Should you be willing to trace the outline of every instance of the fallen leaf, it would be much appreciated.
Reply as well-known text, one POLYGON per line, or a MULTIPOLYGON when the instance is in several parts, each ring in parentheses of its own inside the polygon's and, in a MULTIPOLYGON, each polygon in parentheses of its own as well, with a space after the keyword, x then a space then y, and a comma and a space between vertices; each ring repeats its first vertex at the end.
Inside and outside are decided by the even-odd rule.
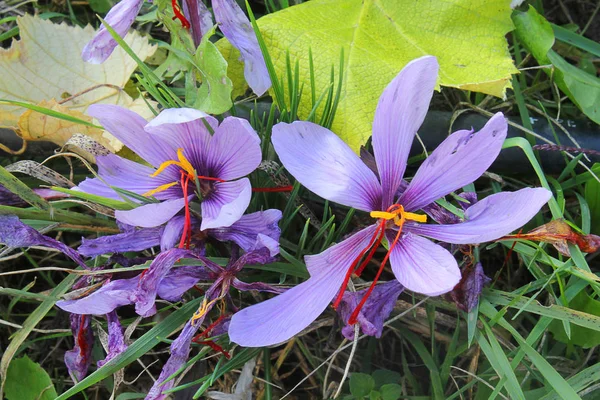
POLYGON ((570 257, 570 253, 568 248, 568 244, 572 244, 578 246, 584 253, 594 253, 600 249, 600 236, 590 234, 587 235, 576 232, 563 220, 559 219, 540 226, 525 234, 508 235, 498 240, 517 239, 523 239, 550 243, 562 254, 570 257))
MULTIPOLYGON (((105 63, 99 65, 86 63, 81 58, 81 51, 86 43, 94 36, 95 30, 90 26, 83 28, 53 23, 35 16, 27 15, 17 18, 21 38, 12 42, 10 49, 0 49, 0 98, 34 104, 92 122, 90 117, 84 115, 88 106, 95 103, 115 104, 132 109, 147 118, 154 116, 142 99, 133 100, 123 89, 137 65, 122 49, 118 48, 105 63)), ((111 150, 118 151, 123 146, 118 140, 102 130, 72 123, 12 105, 0 105, 0 127, 16 128, 25 140, 46 140, 62 145, 75 133, 83 133, 92 137, 111 150)), ((150 45, 148 39, 135 32, 130 32, 126 37, 126 42, 142 60, 150 56, 156 51, 156 46, 150 45)))
MULTIPOLYGON (((409 61, 425 55, 437 56, 440 66, 439 84, 503 97, 510 84, 511 74, 518 73, 508 51, 505 34, 513 29, 510 5, 506 0, 452 0, 441 2, 427 2, 408 0, 312 0, 265 16, 257 21, 279 78, 287 85, 286 54, 288 50, 293 69, 295 61, 299 62, 299 87, 305 87, 299 109, 299 118, 306 118, 312 108, 309 56, 309 48, 313 54, 316 97, 329 87, 332 66, 337 68, 340 63, 340 49, 344 49, 344 80, 341 97, 332 129, 357 152, 370 136, 372 120, 378 99, 386 86, 409 61)), ((223 41, 219 46, 223 54, 232 55, 230 47, 223 41)), ((230 69, 230 76, 236 83, 241 79, 230 69)), ((235 68, 235 59, 228 59, 229 65, 235 68)), ((239 85, 235 85, 234 93, 239 93, 239 85)))

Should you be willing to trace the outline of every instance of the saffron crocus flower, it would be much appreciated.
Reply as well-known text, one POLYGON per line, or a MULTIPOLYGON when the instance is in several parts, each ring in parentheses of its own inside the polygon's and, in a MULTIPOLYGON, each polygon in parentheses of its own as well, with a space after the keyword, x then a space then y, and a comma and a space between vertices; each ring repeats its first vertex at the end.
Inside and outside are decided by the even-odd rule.
POLYGON ((398 281, 408 290, 432 296, 448 292, 459 282, 460 272, 456 261, 450 252, 425 237, 455 244, 478 243, 496 239, 521 226, 536 214, 552 194, 543 188, 526 188, 513 193, 498 193, 478 202, 466 211, 464 222, 448 225, 426 224, 427 217, 416 212, 436 200, 474 181, 488 168, 500 152, 507 130, 506 120, 501 113, 495 114, 479 132, 463 130, 450 135, 423 163, 406 189, 398 198, 396 194, 401 184, 412 141, 426 114, 437 79, 438 65, 436 58, 427 56, 410 62, 387 87, 381 96, 375 113, 372 142, 379 179, 342 140, 331 131, 309 122, 279 123, 273 129, 272 142, 284 166, 304 186, 325 199, 370 213, 374 223, 321 253, 304 257, 311 277, 307 281, 268 301, 247 308, 232 316, 229 333, 231 340, 243 346, 256 347, 281 343, 298 333, 319 316, 333 299, 335 307, 340 303, 347 284, 352 274, 360 275, 384 237, 389 241, 389 249, 370 287, 352 313, 348 322, 354 324, 388 261, 398 281))
POLYGON ((115 310, 106 315, 107 318, 108 332, 107 355, 104 360, 98 361, 97 366, 101 367, 114 358, 125 351, 127 347, 124 336, 122 327, 115 310))
MULTIPOLYGON (((242 291, 254 290, 275 293, 280 293, 280 290, 260 282, 252 283, 245 283, 239 280, 236 276, 246 264, 264 264, 273 261, 273 254, 278 254, 278 247, 270 249, 268 244, 257 250, 243 254, 240 258, 232 258, 225 268, 221 267, 208 259, 203 259, 207 266, 216 276, 212 285, 206 291, 202 304, 190 321, 187 322, 178 338, 171 344, 171 356, 165 365, 160 375, 147 395, 145 400, 164 400, 168 395, 161 393, 170 389, 176 384, 174 379, 166 380, 181 368, 187 360, 194 338, 208 335, 215 325, 224 315, 214 323, 203 333, 197 336, 196 333, 209 313, 216 305, 221 304, 224 310, 226 303, 231 303, 229 296, 230 286, 242 291)), ((267 237, 262 236, 258 239, 270 241, 267 237)), ((203 341, 202 343, 211 344, 203 341)))
POLYGON ((132 210, 115 212, 116 220, 129 225, 148 228, 162 225, 185 208, 186 224, 185 236, 189 238, 191 227, 191 217, 188 204, 195 190, 202 196, 201 213, 201 230, 230 226, 241 218, 250 201, 251 193, 250 181, 244 177, 253 171, 261 161, 260 139, 247 120, 227 116, 220 125, 215 118, 193 109, 166 109, 149 123, 136 113, 121 107, 112 105, 93 105, 88 108, 88 114, 98 119, 107 130, 155 168, 150 167, 113 155, 97 157, 100 178, 87 179, 78 186, 78 190, 117 199, 121 198, 109 185, 130 191, 146 197, 154 197, 161 202, 142 205, 132 210))

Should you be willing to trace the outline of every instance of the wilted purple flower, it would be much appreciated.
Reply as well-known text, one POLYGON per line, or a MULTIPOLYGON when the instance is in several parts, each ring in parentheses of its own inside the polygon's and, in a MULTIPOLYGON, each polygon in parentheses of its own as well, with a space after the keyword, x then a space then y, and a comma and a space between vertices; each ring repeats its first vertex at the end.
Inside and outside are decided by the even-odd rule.
POLYGON ((84 256, 89 257, 93 257, 108 253, 120 253, 132 251, 141 251, 159 245, 161 236, 165 227, 153 227, 155 228, 132 229, 125 232, 113 235, 108 235, 93 239, 82 238, 82 243, 78 248, 78 252, 84 256))
POLYGON ((89 367, 91 363, 91 357, 94 339, 91 327, 91 317, 87 315, 70 314, 71 329, 75 342, 73 349, 65 352, 64 360, 70 375, 74 381, 78 382, 86 376, 89 367))
POLYGON ((106 359, 97 362, 98 367, 101 367, 115 357, 124 352, 127 348, 124 337, 122 328, 119 320, 116 311, 112 311, 106 315, 107 319, 108 331, 108 349, 106 359))
POLYGON ((271 83, 268 71, 256 36, 249 20, 244 13, 235 0, 213 0, 212 3, 215 16, 220 29, 231 44, 239 50, 241 54, 241 59, 244 63, 244 76, 249 85, 257 96, 263 95, 271 86, 271 83))
MULTIPOLYGON (((311 277, 305 282, 272 299, 245 309, 233 316, 229 331, 231 340, 243 346, 259 347, 283 342, 299 332, 317 318, 338 292, 337 305, 352 273, 360 274, 385 236, 391 245, 373 281, 375 285, 388 259, 396 278, 406 289, 432 296, 449 292, 458 282, 461 274, 452 253, 422 236, 455 244, 478 243, 496 239, 521 226, 536 214, 552 194, 543 188, 527 188, 513 193, 505 192, 492 195, 469 208, 465 214, 465 222, 448 225, 425 224, 426 216, 413 213, 441 197, 474 181, 488 168, 500 152, 507 130, 507 122, 499 112, 476 135, 471 131, 458 131, 448 137, 423 163, 405 191, 397 199, 395 195, 401 184, 412 141, 426 114, 437 79, 438 63, 434 57, 428 56, 410 62, 388 86, 380 98, 374 119, 372 140, 379 179, 340 138, 330 131, 310 122, 279 123, 273 129, 272 140, 276 151, 285 167, 300 183, 323 198, 370 213, 376 222, 318 255, 306 256, 305 261, 311 277)), ((354 324, 373 287, 372 285, 352 314, 348 322, 354 324)))
POLYGON ((462 277, 460 281, 450 293, 451 298, 460 309, 466 312, 469 312, 478 305, 480 296, 484 286, 492 280, 485 275, 481 262, 477 262, 473 267, 473 264, 462 269, 462 277))
MULTIPOLYGON (((404 288, 398 281, 390 281, 376 286, 358 314, 357 321, 363 333, 380 338, 382 333, 383 324, 390 314, 393 309, 398 297, 404 288)), ((366 293, 368 289, 366 289, 356 292, 345 291, 337 311, 346 325, 342 330, 342 334, 349 340, 354 340, 354 327, 348 322, 352 314, 366 293)))
POLYGON ((60 251, 77 263, 82 268, 88 268, 80 256, 77 252, 61 242, 40 233, 33 228, 21 222, 19 218, 13 215, 0 215, 0 243, 3 243, 10 247, 18 247, 43 246, 55 249, 60 251))
POLYGON ((147 197, 154 196, 162 202, 142 205, 132 210, 115 212, 116 219, 125 224, 140 227, 154 227, 164 224, 185 207, 187 228, 191 222, 191 216, 187 205, 198 185, 202 199, 202 213, 201 230, 230 226, 242 216, 250 201, 251 193, 251 182, 244 177, 253 171, 261 161, 260 138, 245 119, 226 117, 220 125, 215 118, 193 109, 168 109, 163 111, 150 123, 135 113, 119 106, 94 104, 88 108, 88 114, 98 119, 107 130, 155 168, 148 167, 114 155, 97 157, 100 178, 87 179, 78 186, 79 190, 111 198, 121 199, 109 185, 130 191, 147 197), (207 125, 215 132, 212 136, 207 125))
MULTIPOLYGON (((166 390, 171 389, 174 385, 174 380, 165 381, 173 374, 180 369, 187 360, 189 354, 191 343, 197 331, 212 308, 220 302, 224 304, 228 302, 230 286, 242 291, 254 290, 275 293, 280 293, 280 290, 260 282, 247 284, 239 280, 236 276, 246 264, 264 264, 273 260, 273 253, 277 254, 279 249, 270 249, 265 246, 257 250, 246 253, 236 259, 231 259, 228 265, 224 268, 207 259, 203 259, 207 266, 216 276, 214 282, 206 292, 202 304, 191 319, 185 326, 180 335, 171 345, 171 356, 165 365, 159 377, 147 395, 146 400, 160 400, 165 399, 167 395, 161 394, 166 390)), ((263 239, 268 238, 263 235, 263 239)))
MULTIPOLYGON (((250 22, 235 0, 213 0, 212 5, 216 20, 223 34, 241 53, 241 58, 244 63, 244 75, 249 85, 258 96, 263 95, 271 85, 269 75, 257 39, 250 22)), ((191 28, 191 33, 195 46, 199 45, 203 35, 214 25, 210 12, 201 0, 184 0, 183 5, 183 15, 175 0, 172 1, 175 18, 180 20, 184 28, 191 28)), ((122 0, 110 10, 105 19, 106 23, 112 27, 121 37, 125 36, 133 23, 145 0, 122 0)), ((93 39, 83 48, 82 57, 84 61, 97 64, 103 63, 113 52, 117 44, 105 27, 101 26, 93 39)))

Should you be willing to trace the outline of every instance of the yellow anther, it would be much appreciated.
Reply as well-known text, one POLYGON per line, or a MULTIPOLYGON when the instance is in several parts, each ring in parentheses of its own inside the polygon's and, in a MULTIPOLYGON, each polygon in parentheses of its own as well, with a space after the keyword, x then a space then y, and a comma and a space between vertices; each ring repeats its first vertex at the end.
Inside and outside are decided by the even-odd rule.
POLYGON ((183 149, 179 148, 177 151, 178 161, 173 160, 169 160, 162 163, 158 168, 150 177, 155 177, 165 170, 168 167, 172 165, 177 165, 185 171, 190 175, 195 177, 195 170, 191 164, 186 158, 183 153, 183 149))
POLYGON ((148 197, 168 189, 169 188, 178 184, 178 182, 170 182, 172 183, 163 184, 156 188, 142 194, 142 196, 148 197))
POLYGON ((370 212, 370 214, 371 217, 377 219, 382 219, 389 220, 394 219, 397 215, 397 214, 389 212, 379 211, 374 211, 370 212))
POLYGON ((411 220, 416 222, 425 223, 427 222, 427 215, 422 215, 413 213, 405 212, 403 214, 405 219, 407 220, 411 220))
POLYGON ((199 319, 203 318, 210 309, 214 303, 218 300, 218 298, 213 300, 209 302, 207 302, 206 298, 205 298, 202 303, 198 310, 195 312, 191 319, 191 324, 194 325, 199 319))

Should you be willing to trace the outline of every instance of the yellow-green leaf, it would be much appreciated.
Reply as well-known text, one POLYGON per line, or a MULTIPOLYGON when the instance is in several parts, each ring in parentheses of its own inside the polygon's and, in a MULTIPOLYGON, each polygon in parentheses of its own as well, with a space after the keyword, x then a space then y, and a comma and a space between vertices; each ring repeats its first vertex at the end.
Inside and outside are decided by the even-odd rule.
MULTIPOLYGON (((148 118, 154 116, 142 99, 133 100, 123 89, 137 65, 121 48, 117 48, 105 63, 97 65, 84 62, 81 58, 81 51, 87 42, 93 38, 95 31, 91 26, 83 28, 54 23, 36 16, 26 15, 17 19, 20 31, 20 40, 14 41, 9 49, 0 49, 0 98, 19 101, 49 108, 82 119, 88 106, 95 103, 117 104, 132 109, 148 118)), ((77 125, 48 117, 15 105, 0 105, 0 127, 19 128, 26 139, 33 140, 49 140, 61 145, 70 137, 77 125)), ((125 39, 128 44, 141 59, 151 56, 157 47, 149 44, 148 39, 135 32, 129 32, 125 39)), ((81 133, 89 134, 102 144, 114 151, 118 151, 123 145, 104 131, 86 128, 79 125, 81 133)))
MULTIPOLYGON (((507 48, 505 34, 513 29, 509 2, 505 0, 450 0, 442 2, 403 0, 313 0, 263 17, 257 21, 279 77, 283 77, 286 70, 286 53, 289 49, 292 64, 297 59, 300 64, 300 84, 305 86, 299 112, 300 118, 307 117, 311 109, 310 82, 308 57, 310 47, 313 54, 317 91, 323 91, 329 86, 331 66, 339 66, 340 49, 345 49, 344 80, 340 102, 332 129, 355 150, 369 138, 377 100, 386 86, 409 61, 424 55, 436 55, 440 64, 440 84, 502 97, 510 84, 511 74, 517 73, 507 48)), ((225 55, 229 50, 226 45, 220 44, 225 55)))

